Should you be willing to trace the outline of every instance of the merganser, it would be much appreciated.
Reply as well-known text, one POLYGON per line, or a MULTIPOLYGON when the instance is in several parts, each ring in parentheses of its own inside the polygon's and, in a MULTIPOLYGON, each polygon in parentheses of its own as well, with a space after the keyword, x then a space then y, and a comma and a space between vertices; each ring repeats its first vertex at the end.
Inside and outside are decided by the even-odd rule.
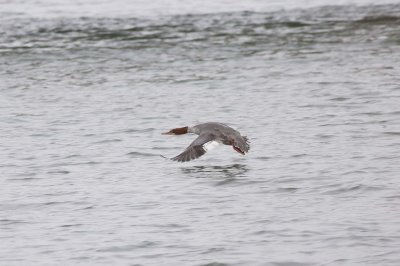
POLYGON ((207 122, 190 127, 188 126, 177 128, 172 129, 169 131, 161 134, 168 135, 179 135, 189 133, 193 133, 199 135, 185 150, 185 151, 175 157, 171 158, 171 160, 181 162, 185 162, 196 159, 205 154, 208 149, 207 148, 208 145, 213 142, 221 143, 227 145, 232 146, 234 150, 243 155, 244 155, 249 151, 250 147, 248 138, 246 136, 242 136, 239 132, 232 128, 224 124, 215 122, 207 122))

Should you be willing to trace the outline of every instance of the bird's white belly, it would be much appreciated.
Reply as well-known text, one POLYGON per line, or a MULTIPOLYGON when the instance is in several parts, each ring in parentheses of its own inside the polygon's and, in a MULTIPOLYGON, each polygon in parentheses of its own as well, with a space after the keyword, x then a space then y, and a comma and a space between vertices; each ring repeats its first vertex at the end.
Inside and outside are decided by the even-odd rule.
POLYGON ((209 151, 215 148, 219 145, 219 142, 215 141, 210 141, 206 143, 203 146, 203 148, 207 151, 209 151))

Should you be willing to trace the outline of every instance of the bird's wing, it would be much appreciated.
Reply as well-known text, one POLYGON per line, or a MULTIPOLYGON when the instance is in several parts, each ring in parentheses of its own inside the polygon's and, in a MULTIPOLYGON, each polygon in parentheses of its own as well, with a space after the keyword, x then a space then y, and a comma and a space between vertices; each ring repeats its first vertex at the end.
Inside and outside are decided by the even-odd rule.
POLYGON ((214 141, 215 137, 213 134, 201 134, 187 147, 185 151, 178 155, 178 156, 171 158, 171 160, 181 162, 185 162, 198 158, 206 153, 207 149, 205 148, 205 144, 210 143, 208 142, 214 141))
POLYGON ((242 136, 234 138, 233 144, 232 144, 234 149, 238 152, 242 154, 244 154, 248 152, 250 148, 249 141, 247 137, 245 136, 242 136))

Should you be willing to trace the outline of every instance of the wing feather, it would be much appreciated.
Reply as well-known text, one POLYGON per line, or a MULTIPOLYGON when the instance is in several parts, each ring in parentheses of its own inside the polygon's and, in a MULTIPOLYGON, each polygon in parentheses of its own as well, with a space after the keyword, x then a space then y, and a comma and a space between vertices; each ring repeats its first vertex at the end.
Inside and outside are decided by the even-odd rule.
POLYGON ((207 150, 205 149, 204 145, 209 142, 214 140, 215 139, 214 135, 210 134, 202 134, 193 141, 185 150, 185 151, 175 157, 171 158, 171 160, 181 162, 185 162, 196 159, 200 157, 205 154, 207 150))

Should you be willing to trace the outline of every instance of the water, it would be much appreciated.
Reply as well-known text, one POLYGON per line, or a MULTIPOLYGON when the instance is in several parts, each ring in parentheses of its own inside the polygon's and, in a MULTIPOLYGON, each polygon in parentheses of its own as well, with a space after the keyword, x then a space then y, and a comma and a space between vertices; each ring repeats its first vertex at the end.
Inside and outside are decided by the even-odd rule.
POLYGON ((92 1, 81 4, 59 1, 12 2, 2 1, 0 5, 0 173, 0 265, 272 265, 276 266, 323 265, 400 265, 400 259, 400 154, 400 5, 394 1, 372 6, 373 1, 339 1, 336 6, 327 6, 323 1, 240 2, 226 6, 223 1, 206 3, 172 1, 167 9, 159 1, 147 6, 145 2, 125 3, 127 8, 118 8, 114 5, 92 1), (180 153, 195 136, 165 136, 160 133, 175 128, 207 121, 224 122, 238 129, 252 141, 248 156, 243 156, 223 145, 191 163, 177 163, 163 159, 160 155, 172 157, 180 153))

